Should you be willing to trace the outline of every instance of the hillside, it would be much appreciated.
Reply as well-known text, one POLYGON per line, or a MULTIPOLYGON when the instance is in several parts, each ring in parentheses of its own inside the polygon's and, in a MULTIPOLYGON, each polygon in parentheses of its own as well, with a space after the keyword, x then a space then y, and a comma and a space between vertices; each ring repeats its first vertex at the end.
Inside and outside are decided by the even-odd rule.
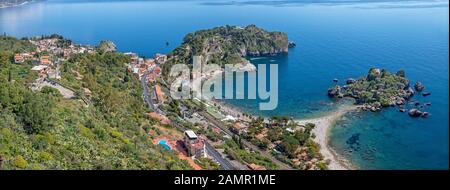
MULTIPOLYGON (((158 121, 148 118, 145 114, 148 110, 142 103, 142 89, 138 79, 129 76, 124 64, 129 58, 120 53, 105 53, 79 54, 61 63, 62 83, 75 91, 76 97, 72 99, 63 98, 59 92, 52 88, 44 88, 40 91, 32 92, 29 87, 36 77, 36 73, 30 71, 31 63, 12 64, 12 55, 0 50, 0 116, 0 169, 189 169, 190 167, 185 161, 179 160, 175 154, 152 144, 151 140, 147 134, 147 130, 156 125, 161 125, 158 121), (89 88, 92 94, 90 99, 85 97, 84 88, 89 88), (87 104, 81 99, 88 99, 87 104), (77 79, 77 75, 84 76, 77 79)), ((17 50, 26 49, 27 42, 8 37, 0 39, 1 49, 9 48, 2 45, 13 41, 17 50)))

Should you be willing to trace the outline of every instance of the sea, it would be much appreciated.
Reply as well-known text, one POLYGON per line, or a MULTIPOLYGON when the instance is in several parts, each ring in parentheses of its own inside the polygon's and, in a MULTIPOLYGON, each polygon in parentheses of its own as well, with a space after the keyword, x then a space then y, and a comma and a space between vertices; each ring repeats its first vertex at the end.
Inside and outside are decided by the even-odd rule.
POLYGON ((371 67, 384 68, 392 72, 403 69, 412 83, 419 81, 425 85, 425 91, 431 92, 431 96, 423 97, 418 93, 413 99, 422 103, 431 102, 431 106, 425 106, 421 109, 430 113, 429 118, 410 118, 407 113, 400 113, 398 108, 386 108, 379 112, 362 112, 348 113, 335 124, 330 132, 329 145, 341 156, 360 169, 404 169, 408 170, 423 169, 449 169, 449 4, 448 0, 435 0, 431 1, 419 0, 412 1, 392 0, 320 0, 316 1, 304 0, 224 0, 210 1, 204 0, 152 1, 126 0, 49 0, 33 2, 22 6, 0 9, 0 33, 19 37, 25 37, 45 35, 56 33, 72 40, 76 43, 94 45, 105 39, 113 41, 121 52, 135 52, 142 56, 150 57, 157 53, 168 53, 180 44, 187 33, 223 25, 245 26, 253 23, 269 31, 281 31, 287 33, 290 40, 296 42, 296 47, 290 49, 288 54, 270 57, 248 58, 252 64, 278 64, 278 106, 273 110, 265 111, 259 110, 259 100, 225 100, 225 102, 245 112, 266 117, 283 115, 298 119, 317 117, 335 109, 341 102, 327 98, 326 90, 335 84, 332 79, 338 79, 338 84, 344 84, 347 78, 358 78, 366 75, 371 67))

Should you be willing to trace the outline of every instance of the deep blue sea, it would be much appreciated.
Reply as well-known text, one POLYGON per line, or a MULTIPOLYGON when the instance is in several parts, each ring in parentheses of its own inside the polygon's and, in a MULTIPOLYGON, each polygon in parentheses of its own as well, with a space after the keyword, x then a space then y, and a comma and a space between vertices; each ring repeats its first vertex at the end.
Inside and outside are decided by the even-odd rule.
POLYGON ((251 60, 254 63, 279 64, 279 105, 274 111, 258 111, 257 101, 247 100, 234 100, 229 103, 245 111, 264 116, 285 115, 297 118, 314 117, 334 108, 335 103, 326 96, 326 89, 333 85, 332 79, 337 78, 344 82, 347 77, 356 78, 366 74, 370 67, 386 68, 394 72, 403 68, 411 82, 421 81, 432 95, 427 97, 416 96, 415 99, 424 102, 432 102, 432 105, 424 109, 432 114, 427 118, 411 118, 394 108, 386 109, 380 112, 348 114, 338 122, 331 132, 330 144, 337 152, 362 169, 448 169, 449 151, 449 104, 449 10, 448 1, 382 1, 378 0, 362 1, 302 1, 288 0, 280 1, 141 1, 49 0, 18 7, 0 9, 0 32, 19 37, 58 33, 78 43, 87 44, 97 44, 100 40, 107 39, 114 41, 121 51, 132 51, 149 57, 158 52, 166 53, 178 46, 186 33, 222 25, 241 25, 255 24, 268 30, 276 30, 286 32, 290 39, 297 43, 297 47, 290 50, 288 55, 251 60))

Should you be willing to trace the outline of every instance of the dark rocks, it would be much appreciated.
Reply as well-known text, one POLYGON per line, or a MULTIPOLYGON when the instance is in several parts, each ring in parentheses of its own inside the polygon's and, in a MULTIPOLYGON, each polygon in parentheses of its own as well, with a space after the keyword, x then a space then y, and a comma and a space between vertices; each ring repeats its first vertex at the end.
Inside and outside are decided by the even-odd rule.
POLYGON ((411 87, 408 87, 407 91, 406 89, 406 95, 405 99, 410 99, 413 95, 414 97, 415 92, 414 91, 411 87))
POLYGON ((357 81, 355 79, 351 78, 350 78, 346 80, 346 84, 349 85, 349 84, 353 84, 357 81))
POLYGON ((403 70, 399 70, 398 72, 397 70, 396 76, 399 76, 405 78, 406 74, 405 76, 405 71, 403 70))
POLYGON ((406 112, 407 110, 408 109, 400 108, 399 111, 402 112, 406 112))
POLYGON ((395 104, 397 105, 401 105, 405 104, 405 99, 400 97, 397 97, 395 100, 395 104))
POLYGON ((369 70, 369 74, 367 76, 367 80, 370 81, 375 80, 377 78, 381 77, 381 70, 377 68, 372 68, 369 70))
POLYGON ((423 113, 417 109, 410 109, 408 112, 409 116, 414 117, 418 117, 422 116, 423 113))
POLYGON ((427 116, 428 118, 429 114, 428 112, 423 112, 421 116, 422 117, 426 118, 427 116))
POLYGON ((420 91, 424 90, 425 87, 424 86, 421 82, 416 82, 414 86, 415 89, 420 92, 420 91))
POLYGON ((427 96, 431 95, 431 93, 429 92, 426 92, 422 93, 422 96, 426 97, 427 96))
POLYGON ((431 106, 432 103, 431 102, 427 102, 423 105, 430 106, 431 106))
POLYGON ((296 43, 292 41, 289 41, 288 44, 288 48, 291 48, 296 47, 296 43))
POLYGON ((340 86, 336 86, 336 87, 328 89, 328 96, 334 98, 332 97, 337 97, 341 94, 340 90, 340 86))

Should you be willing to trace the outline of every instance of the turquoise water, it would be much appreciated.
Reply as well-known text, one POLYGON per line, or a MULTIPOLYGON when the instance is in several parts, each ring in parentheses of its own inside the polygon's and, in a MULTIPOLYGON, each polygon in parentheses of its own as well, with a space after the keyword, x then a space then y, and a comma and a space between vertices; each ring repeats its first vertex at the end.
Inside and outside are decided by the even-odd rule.
POLYGON ((166 140, 160 140, 159 139, 158 144, 163 146, 164 148, 164 149, 168 150, 172 150, 173 149, 169 146, 171 145, 168 145, 166 140))
POLYGON ((256 64, 267 64, 274 63, 279 65, 279 105, 275 111, 258 111, 258 101, 248 100, 234 100, 228 102, 247 112, 265 116, 286 115, 297 118, 314 117, 334 108, 335 103, 327 98, 326 89, 333 84, 332 79, 337 78, 343 81, 349 77, 356 78, 365 74, 370 67, 381 67, 394 71, 405 68, 407 76, 414 82, 420 80, 433 95, 423 98, 416 95, 415 99, 433 103, 427 109, 431 114, 429 118, 419 118, 413 119, 395 109, 388 109, 378 113, 349 114, 333 128, 329 144, 351 162, 363 169, 448 169, 448 124, 449 70, 448 21, 449 12, 448 1, 431 2, 427 1, 408 2, 356 3, 352 2, 338 3, 327 1, 320 3, 301 3, 305 1, 239 1, 219 3, 215 1, 136 1, 118 2, 53 0, 14 8, 0 9, 0 31, 17 36, 27 36, 56 33, 62 34, 78 43, 95 44, 104 39, 113 40, 121 51, 133 51, 146 56, 150 56, 158 52, 167 53, 178 45, 186 33, 200 29, 210 28, 220 25, 242 25, 255 24, 268 30, 278 30, 286 32, 297 44, 287 55, 251 60, 256 64))

